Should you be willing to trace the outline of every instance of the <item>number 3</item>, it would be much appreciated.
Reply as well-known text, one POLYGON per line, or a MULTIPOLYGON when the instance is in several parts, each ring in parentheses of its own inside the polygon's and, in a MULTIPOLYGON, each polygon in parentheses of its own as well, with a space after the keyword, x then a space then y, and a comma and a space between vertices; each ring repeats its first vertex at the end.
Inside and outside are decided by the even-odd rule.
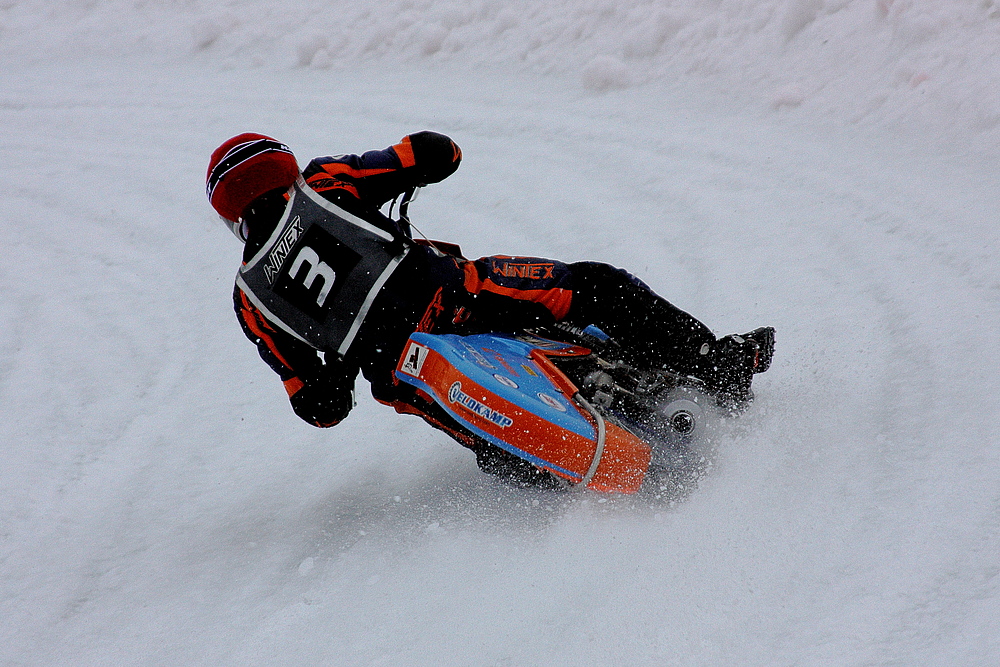
POLYGON ((317 306, 323 306, 334 284, 336 277, 336 273, 331 266, 320 260, 319 255, 311 247, 305 246, 300 249, 293 262, 289 274, 292 278, 297 278, 301 265, 307 264, 309 269, 301 280, 307 290, 311 288, 317 277, 323 279, 322 287, 316 300, 317 306))

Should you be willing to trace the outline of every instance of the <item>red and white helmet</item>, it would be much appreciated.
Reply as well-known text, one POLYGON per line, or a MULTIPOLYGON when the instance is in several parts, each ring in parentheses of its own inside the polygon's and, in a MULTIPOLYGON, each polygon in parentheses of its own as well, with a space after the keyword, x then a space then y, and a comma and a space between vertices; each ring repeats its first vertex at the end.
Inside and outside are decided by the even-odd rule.
POLYGON ((244 211, 255 199, 274 189, 291 187, 300 173, 295 157, 287 146, 270 137, 253 133, 245 133, 234 137, 225 142, 212 153, 206 177, 206 192, 212 206, 239 239, 246 241, 246 232, 241 220, 244 211))

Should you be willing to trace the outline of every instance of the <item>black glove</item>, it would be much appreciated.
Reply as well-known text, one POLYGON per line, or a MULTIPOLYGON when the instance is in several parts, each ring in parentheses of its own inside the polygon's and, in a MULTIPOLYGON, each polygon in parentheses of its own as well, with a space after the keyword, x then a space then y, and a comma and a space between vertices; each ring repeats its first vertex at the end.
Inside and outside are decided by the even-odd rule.
POLYGON ((321 366, 317 372, 306 378, 300 378, 304 384, 289 398, 293 411, 302 419, 318 427, 331 427, 343 420, 354 406, 353 384, 358 370, 341 361, 335 361, 321 366))
POLYGON ((418 177, 418 184, 422 185, 439 182, 449 176, 457 170, 462 158, 461 149, 447 136, 436 132, 428 131, 422 131, 409 135, 418 177))

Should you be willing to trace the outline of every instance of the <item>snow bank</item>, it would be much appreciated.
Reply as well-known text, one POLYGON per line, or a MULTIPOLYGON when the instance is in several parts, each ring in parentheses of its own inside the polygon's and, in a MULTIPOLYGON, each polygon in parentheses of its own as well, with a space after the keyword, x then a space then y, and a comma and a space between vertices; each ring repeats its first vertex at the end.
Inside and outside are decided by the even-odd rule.
POLYGON ((82 3, 65 0, 8 0, 0 6, 0 48, 6 59, 57 60, 91 54, 128 58, 195 59, 210 67, 256 66, 353 70, 402 64, 500 68, 577 77, 581 85, 596 92, 657 82, 708 80, 730 96, 776 111, 807 108, 846 122, 888 122, 964 132, 1000 134, 1000 5, 994 0, 925 1, 907 0, 773 0, 749 3, 738 0, 563 0, 554 2, 486 0, 397 0, 332 4, 315 0, 289 4, 264 0, 139 2, 122 0, 82 3))

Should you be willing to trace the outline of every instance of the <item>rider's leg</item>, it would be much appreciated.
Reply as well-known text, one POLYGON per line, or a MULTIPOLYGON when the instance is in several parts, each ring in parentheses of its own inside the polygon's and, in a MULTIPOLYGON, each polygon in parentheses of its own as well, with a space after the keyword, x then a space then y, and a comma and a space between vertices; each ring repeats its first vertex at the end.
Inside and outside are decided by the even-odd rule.
POLYGON ((656 294, 644 283, 625 271, 602 263, 582 262, 570 265, 574 290, 572 305, 566 319, 576 326, 595 325, 623 344, 624 349, 633 351, 633 362, 660 366, 701 379, 713 390, 734 403, 744 403, 751 397, 750 386, 753 374, 765 371, 770 363, 774 345, 774 329, 762 328, 741 336, 732 335, 717 339, 704 324, 656 294))

